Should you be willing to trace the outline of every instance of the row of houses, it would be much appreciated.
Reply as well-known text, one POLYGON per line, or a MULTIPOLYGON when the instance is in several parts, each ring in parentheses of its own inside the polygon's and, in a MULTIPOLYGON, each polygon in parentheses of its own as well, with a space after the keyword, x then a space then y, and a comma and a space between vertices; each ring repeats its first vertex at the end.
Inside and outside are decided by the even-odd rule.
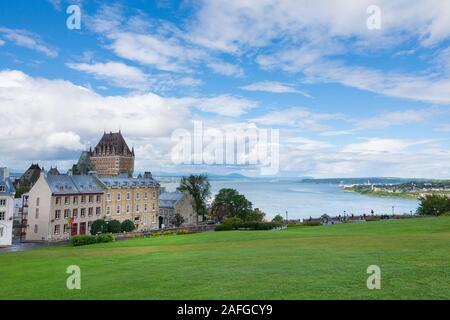
POLYGON ((134 177, 134 148, 129 148, 120 131, 105 133, 94 149, 82 152, 79 161, 65 174, 61 174, 56 167, 46 171, 37 164, 32 164, 24 174, 13 181, 6 168, 0 172, 0 240, 0 245, 9 245, 14 233, 20 240, 31 241, 56 241, 65 240, 75 235, 89 234, 93 222, 98 219, 123 221, 131 219, 137 231, 147 231, 175 226, 177 213, 183 217, 183 226, 195 226, 198 222, 198 218, 194 211, 190 195, 179 192, 166 193, 149 171, 134 177), (15 187, 28 190, 20 199, 15 199, 15 187))
POLYGON ((26 241, 57 240, 66 240, 71 236, 89 234, 92 223, 97 219, 125 221, 130 219, 135 225, 136 231, 144 231, 173 227, 174 222, 173 217, 177 212, 183 216, 185 226, 197 225, 198 220, 195 216, 189 195, 180 192, 162 193, 160 185, 149 172, 138 178, 119 176, 100 177, 95 174, 70 176, 66 174, 52 175, 41 173, 41 175, 24 200, 28 209, 24 211, 22 223, 23 228, 22 233, 26 241), (176 199, 168 205, 166 198, 176 199), (162 202, 163 209, 159 208, 162 202))

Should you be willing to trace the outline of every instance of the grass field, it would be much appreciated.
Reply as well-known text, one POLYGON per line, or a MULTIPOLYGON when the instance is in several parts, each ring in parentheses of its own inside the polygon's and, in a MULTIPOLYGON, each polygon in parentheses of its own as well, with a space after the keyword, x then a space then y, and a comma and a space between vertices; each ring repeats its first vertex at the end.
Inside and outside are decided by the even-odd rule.
POLYGON ((139 239, 80 247, 51 247, 22 252, 0 254, 0 299, 432 299, 450 299, 450 217, 398 220, 316 227, 295 227, 280 231, 246 231, 218 232, 139 239), (81 290, 67 290, 66 285, 66 268, 70 265, 78 265, 81 269, 81 290), (369 265, 378 265, 381 269, 381 290, 368 290, 366 286, 367 275, 366 270, 369 265))

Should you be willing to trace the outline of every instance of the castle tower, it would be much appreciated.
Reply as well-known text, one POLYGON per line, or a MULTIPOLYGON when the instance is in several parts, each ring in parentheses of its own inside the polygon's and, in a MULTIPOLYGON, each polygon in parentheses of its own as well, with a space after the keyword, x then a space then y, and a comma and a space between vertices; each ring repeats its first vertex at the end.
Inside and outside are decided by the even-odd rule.
POLYGON ((130 150, 120 131, 116 133, 111 132, 109 133, 105 133, 95 148, 90 151, 90 157, 91 163, 95 166, 97 174, 113 176, 117 175, 126 174, 131 177, 134 171, 134 150, 130 150))

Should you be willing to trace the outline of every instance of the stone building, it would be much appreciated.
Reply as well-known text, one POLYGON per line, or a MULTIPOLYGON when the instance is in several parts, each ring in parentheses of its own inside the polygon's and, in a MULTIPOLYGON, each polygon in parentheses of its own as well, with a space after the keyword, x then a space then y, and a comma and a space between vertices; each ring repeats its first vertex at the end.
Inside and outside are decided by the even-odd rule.
POLYGON ((35 241, 45 240, 50 241, 67 239, 72 235, 78 235, 89 234, 92 222, 96 220, 104 217, 103 210, 103 200, 104 190, 102 185, 95 176, 91 175, 80 176, 72 176, 64 174, 56 175, 46 175, 43 171, 38 180, 28 194, 28 213, 25 239, 35 241))
POLYGON ((13 226, 14 204, 15 190, 12 181, 9 176, 9 170, 6 168, 0 168, 0 246, 7 246, 12 244, 13 226))
POLYGON ((113 177, 98 177, 105 189, 105 202, 104 207, 106 220, 116 220, 120 221, 129 220, 133 221, 137 230, 142 231, 150 230, 159 228, 159 221, 158 217, 159 211, 159 190, 160 186, 158 182, 152 178, 151 173, 146 173, 143 177, 139 178, 113 177))
POLYGON ((132 178, 134 170, 134 158, 135 160, 134 148, 130 150, 120 131, 116 133, 111 132, 109 133, 105 133, 95 148, 89 151, 89 158, 98 175, 115 176, 125 174, 132 178))
POLYGON ((198 215, 196 214, 192 205, 192 197, 185 193, 177 191, 178 192, 165 192, 160 195, 159 208, 160 206, 160 216, 161 222, 165 227, 170 228, 175 227, 175 215, 180 214, 184 219, 182 226, 194 226, 198 224, 199 220, 198 215))
POLYGON ((27 187, 31 188, 34 184, 39 178, 42 170, 39 166, 39 164, 35 164, 33 163, 17 181, 15 186, 16 188, 23 187, 27 187))

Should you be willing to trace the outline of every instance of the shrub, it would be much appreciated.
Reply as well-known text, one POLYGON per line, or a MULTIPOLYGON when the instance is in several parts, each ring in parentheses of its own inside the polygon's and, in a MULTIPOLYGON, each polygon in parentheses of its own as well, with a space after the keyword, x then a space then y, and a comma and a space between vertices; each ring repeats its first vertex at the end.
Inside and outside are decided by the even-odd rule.
POLYGON ((278 223, 282 223, 284 222, 284 218, 279 214, 275 216, 272 220, 272 222, 278 223))
POLYGON ((75 246, 79 246, 88 245, 96 243, 96 237, 92 235, 79 235, 75 236, 72 236, 70 240, 72 245, 75 246))
POLYGON ((104 233, 108 232, 108 227, 106 222, 102 219, 98 219, 93 222, 91 226, 91 231, 90 231, 92 235, 95 235, 100 233, 104 233))
POLYGON ((260 222, 256 221, 258 222, 241 222, 232 224, 230 223, 221 224, 215 228, 215 231, 227 231, 239 229, 256 230, 271 230, 277 228, 282 227, 282 223, 268 222, 260 222))
POLYGON ((175 233, 173 231, 167 230, 165 231, 164 232, 163 230, 162 235, 172 235, 175 233))
POLYGON ((182 230, 178 230, 177 233, 177 234, 181 235, 186 234, 190 234, 191 232, 189 230, 185 229, 180 229, 182 230))
POLYGON ((116 220, 112 220, 108 222, 108 232, 113 233, 120 233, 121 231, 121 225, 120 221, 116 220))
POLYGON ((303 225, 308 226, 321 226, 321 221, 313 220, 311 221, 305 221, 304 220, 303 225))
POLYGON ((127 219, 121 223, 121 231, 124 232, 130 232, 134 230, 135 229, 135 225, 134 224, 131 220, 127 219))
POLYGON ((421 203, 417 211, 421 215, 428 215, 439 216, 444 214, 450 211, 450 198, 444 195, 428 195, 420 199, 421 203))
POLYGON ((234 227, 236 230, 237 228, 237 226, 242 222, 240 218, 228 218, 223 220, 222 224, 234 227))
POLYGON ((109 233, 105 233, 107 234, 99 234, 95 236, 96 240, 96 243, 106 243, 115 241, 113 234, 109 233))

